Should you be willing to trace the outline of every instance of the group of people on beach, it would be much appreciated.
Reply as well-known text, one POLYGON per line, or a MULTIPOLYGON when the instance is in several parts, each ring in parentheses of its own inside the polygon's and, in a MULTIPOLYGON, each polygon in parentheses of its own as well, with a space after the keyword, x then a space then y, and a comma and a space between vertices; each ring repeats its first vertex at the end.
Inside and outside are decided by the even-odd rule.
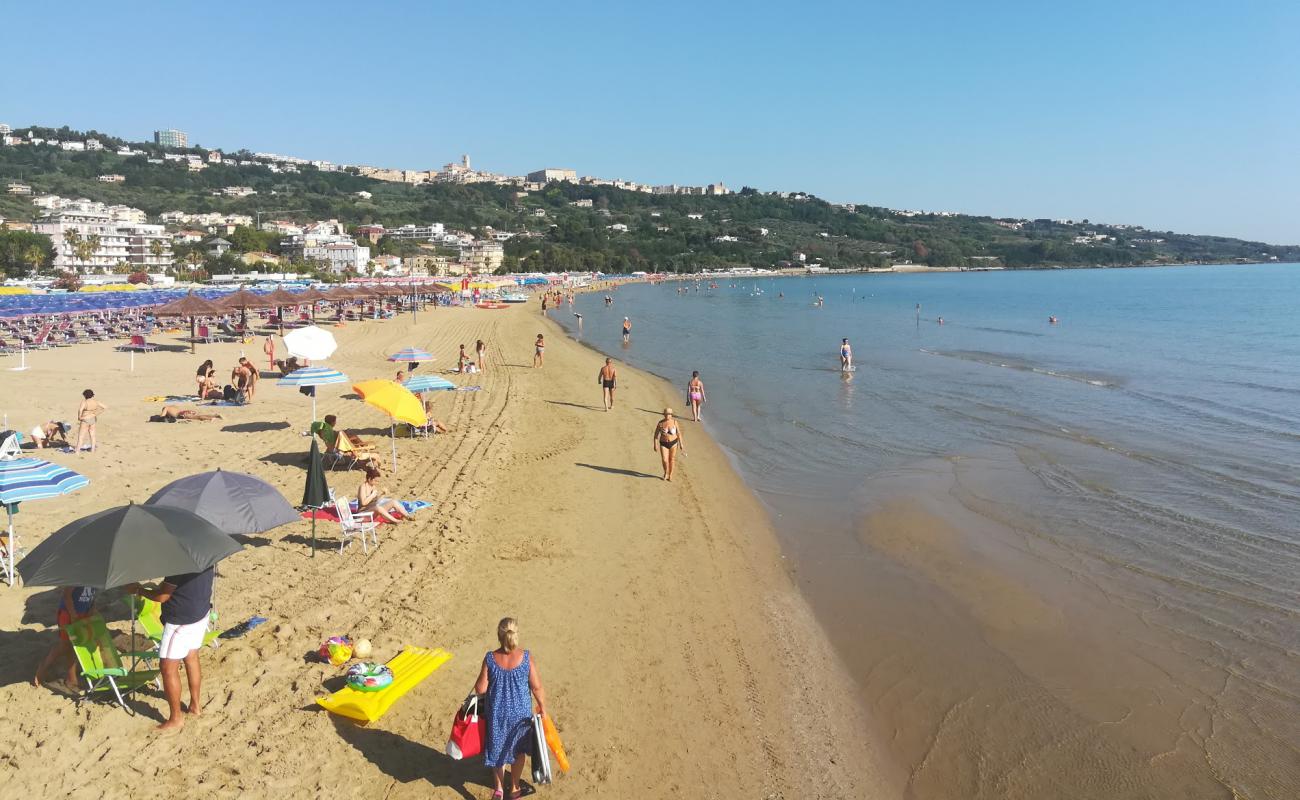
MULTIPOLYGON (((252 402, 255 396, 257 384, 260 379, 260 371, 245 357, 241 356, 230 373, 229 392, 219 386, 216 377, 216 372, 213 360, 207 359, 201 364, 196 372, 196 395, 201 400, 210 400, 231 399, 240 402, 252 402)), ((296 359, 292 366, 297 369, 296 359)))

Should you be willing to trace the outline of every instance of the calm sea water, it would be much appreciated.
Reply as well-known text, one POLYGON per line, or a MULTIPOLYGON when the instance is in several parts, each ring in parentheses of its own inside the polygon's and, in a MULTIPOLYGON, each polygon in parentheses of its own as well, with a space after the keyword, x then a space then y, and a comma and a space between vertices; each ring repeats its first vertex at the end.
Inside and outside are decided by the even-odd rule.
MULTIPOLYGON (((582 330, 566 308, 559 319, 575 337, 683 386, 695 368, 706 383, 705 423, 770 507, 807 587, 865 579, 883 560, 856 531, 881 495, 907 489, 909 470, 957 473, 939 493, 1014 534, 1015 550, 1046 571, 1022 583, 1077 583, 1102 647, 1156 666, 1162 677, 1125 689, 1129 717, 1147 706, 1180 705, 1179 713, 1155 714, 1127 734, 1105 732, 1104 691, 1082 691, 1076 665, 1098 658, 1098 670, 1115 661, 1093 647, 1072 667, 1069 639, 980 637, 1012 662, 1007 671, 1033 676, 1058 715, 1045 714, 1041 737, 1024 721, 1006 735, 1026 739, 1007 754, 990 753, 984 773, 971 778, 956 759, 928 785, 972 796, 1015 796, 1013 776, 1042 744, 1071 734, 1140 753, 1097 764, 1097 772, 1134 771, 1131 781, 1110 777, 1095 786, 1115 796, 1157 796, 1208 787, 1249 797, 1300 797, 1300 377, 1300 264, 1136 269, 816 277, 623 287, 609 309, 597 293, 578 298, 582 330), (1207 770, 1206 784, 1162 777, 1154 741, 1166 744, 1186 770, 1207 770), (838 345, 844 336, 852 342, 857 370, 847 377, 838 370, 838 345), (1035 665, 1023 645, 1030 640, 1041 652, 1059 648, 1060 665, 1035 665), (624 315, 635 323, 629 347, 620 342, 624 315)), ((968 601, 984 602, 981 588, 960 590, 961 563, 930 559, 930 578, 968 601)), ((918 669, 952 667, 961 654, 925 642, 906 645, 918 669)), ((871 617, 868 610, 831 599, 815 604, 827 627, 871 617)), ((861 674, 867 702, 897 715, 894 732, 905 729, 906 704, 892 703, 861 674)), ((1020 795, 1087 784, 1052 783, 1045 768, 1020 795)), ((882 642, 890 632, 884 620, 859 632, 882 642)), ((919 753, 937 749, 938 734, 919 753)), ((965 749, 985 747, 973 736, 965 749)))

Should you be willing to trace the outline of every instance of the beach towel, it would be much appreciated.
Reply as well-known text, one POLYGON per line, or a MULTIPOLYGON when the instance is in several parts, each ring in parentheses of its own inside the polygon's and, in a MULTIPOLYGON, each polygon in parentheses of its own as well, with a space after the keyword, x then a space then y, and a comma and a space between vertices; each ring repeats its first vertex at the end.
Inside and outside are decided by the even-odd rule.
POLYGON ((482 390, 482 387, 478 385, 470 386, 459 387, 455 390, 458 391, 465 392, 478 391, 482 390))
POLYGON ((408 501, 403 500, 399 502, 403 508, 406 515, 410 516, 422 509, 432 507, 431 503, 422 500, 408 501))
POLYGON ((265 617, 254 615, 249 619, 221 633, 218 638, 227 639, 231 639, 240 637, 262 624, 268 621, 265 617))
MULTIPOLYGON (((207 406, 230 407, 241 407, 247 404, 241 402, 222 400, 216 400, 207 402, 201 404, 207 406)), ((188 398, 191 400, 194 398, 188 398)))
POLYGON ((159 403, 192 402, 196 400, 196 395, 165 395, 161 396, 144 397, 144 402, 159 403))

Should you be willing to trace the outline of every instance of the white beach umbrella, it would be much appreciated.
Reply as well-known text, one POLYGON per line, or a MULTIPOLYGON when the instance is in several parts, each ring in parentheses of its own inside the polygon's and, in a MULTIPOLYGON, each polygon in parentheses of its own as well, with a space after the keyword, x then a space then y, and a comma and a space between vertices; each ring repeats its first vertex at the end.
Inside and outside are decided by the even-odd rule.
POLYGON ((336 351, 338 344, 330 332, 313 325, 297 329, 285 335, 283 339, 289 354, 301 358, 316 361, 327 359, 336 351))

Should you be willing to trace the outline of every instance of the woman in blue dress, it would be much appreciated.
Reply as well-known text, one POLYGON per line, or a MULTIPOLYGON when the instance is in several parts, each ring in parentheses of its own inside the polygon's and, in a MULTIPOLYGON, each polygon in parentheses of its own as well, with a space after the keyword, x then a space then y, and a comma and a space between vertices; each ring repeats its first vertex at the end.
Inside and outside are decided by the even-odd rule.
POLYGON ((536 699, 538 713, 546 714, 545 695, 537 668, 528 651, 519 649, 517 621, 508 617, 499 621, 497 633, 500 648, 486 654, 474 691, 478 694, 486 694, 488 707, 487 732, 484 752, 486 765, 493 768, 495 784, 493 800, 504 800, 504 769, 510 765, 510 800, 522 796, 519 782, 531 743, 533 706, 532 698, 536 699))

